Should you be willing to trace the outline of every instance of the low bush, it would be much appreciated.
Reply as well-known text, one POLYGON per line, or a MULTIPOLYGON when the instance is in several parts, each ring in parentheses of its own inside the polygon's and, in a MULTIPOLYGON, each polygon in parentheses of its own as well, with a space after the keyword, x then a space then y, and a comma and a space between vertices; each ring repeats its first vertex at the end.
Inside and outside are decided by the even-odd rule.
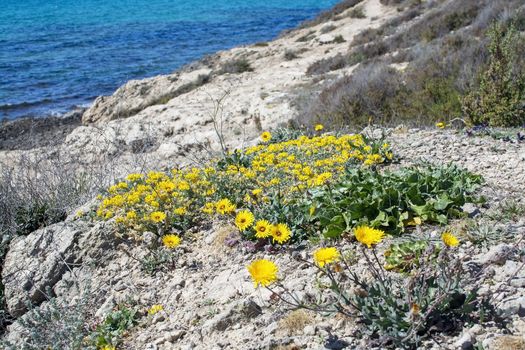
MULTIPOLYGON (((10 164, 0 164, 0 274, 2 269, 4 258, 7 253, 11 240, 18 235, 26 235, 38 229, 65 219, 66 215, 79 206, 84 204, 101 190, 113 181, 113 174, 109 167, 103 160, 89 168, 57 158, 50 159, 44 155, 36 158, 22 157, 10 164)), ((0 280, 0 334, 4 331, 6 326, 12 321, 5 308, 3 296, 3 287, 0 280)))
POLYGON ((313 191, 311 204, 316 209, 310 220, 317 221, 325 237, 330 238, 337 238, 354 227, 365 224, 374 227, 380 228, 392 234, 399 234, 411 226, 416 226, 426 222, 444 224, 448 223, 449 218, 461 216, 461 206, 468 202, 476 202, 483 199, 472 197, 473 193, 478 189, 482 181, 480 177, 451 166, 443 168, 428 167, 403 169, 396 172, 386 172, 382 174, 374 171, 350 170, 336 183, 327 188, 321 188, 313 191))
POLYGON ((363 8, 361 7, 355 7, 349 12, 349 16, 352 18, 361 19, 366 18, 366 15, 363 8))
POLYGON ((247 59, 243 58, 238 58, 240 59, 233 59, 229 61, 225 62, 221 65, 220 74, 226 74, 224 73, 234 74, 238 74, 246 72, 251 72, 254 70, 250 63, 247 59))
MULTIPOLYGON (((5 341, 2 345, 8 350, 38 350, 42 349, 57 350, 71 350, 90 349, 85 347, 85 339, 89 332, 89 320, 92 316, 92 310, 87 296, 85 295, 73 304, 67 305, 54 298, 50 299, 46 304, 32 309, 25 315, 18 320, 20 326, 21 340, 15 344, 5 341)), ((91 349, 95 350, 97 348, 93 347, 91 349)))
POLYGON ((501 38, 500 48, 506 43, 507 58, 498 62, 500 68, 496 69, 496 60, 491 60, 485 49, 492 34, 486 35, 488 19, 497 19, 504 33, 511 22, 519 22, 523 15, 523 11, 512 12, 508 9, 518 10, 520 3, 516 1, 505 2, 473 1, 454 2, 446 6, 438 2, 423 2, 403 12, 379 28, 366 30, 355 36, 348 53, 335 56, 314 62, 307 70, 308 75, 323 74, 360 63, 350 77, 345 77, 323 86, 314 101, 296 100, 299 111, 298 124, 307 124, 321 120, 325 125, 348 126, 359 128, 371 122, 389 125, 402 123, 415 126, 432 125, 439 121, 469 118, 473 124, 520 126, 525 123, 522 113, 525 64, 514 58, 525 54, 525 42, 521 40, 509 40, 501 38), (404 63, 403 69, 398 71, 389 67, 393 63, 404 63), (484 69, 484 78, 473 80, 484 69), (499 78, 487 78, 491 75, 498 74, 499 78))
POLYGON ((106 315, 103 321, 96 325, 94 330, 87 335, 87 343, 83 349, 89 348, 90 345, 93 349, 115 349, 119 344, 124 333, 125 332, 137 324, 139 319, 142 315, 138 311, 138 310, 132 307, 124 305, 121 305, 107 315, 106 315))
MULTIPOLYGON (((296 295, 294 290, 286 286, 286 278, 280 279, 278 266, 271 261, 263 259, 253 261, 247 268, 255 285, 266 287, 272 294, 273 300, 278 299, 286 306, 321 313, 338 313, 357 320, 357 330, 361 336, 366 335, 369 345, 380 348, 399 349, 419 349, 423 341, 438 335, 458 333, 466 321, 478 323, 497 318, 493 307, 487 297, 479 297, 477 293, 483 280, 478 273, 466 270, 460 260, 454 256, 454 249, 460 242, 454 235, 448 232, 443 233, 441 243, 423 244, 413 248, 414 255, 412 259, 419 258, 418 263, 411 266, 411 273, 407 275, 394 272, 389 266, 387 256, 386 269, 376 247, 382 244, 385 235, 383 231, 360 225, 348 238, 357 240, 359 247, 340 252, 336 247, 322 247, 313 252, 313 260, 298 258, 299 263, 312 266, 316 269, 315 280, 318 291, 308 298, 302 298, 296 295)), ((386 253, 392 254, 392 245, 386 253)))
POLYGON ((299 57, 296 52, 297 51, 290 50, 286 50, 284 54, 284 59, 288 61, 296 59, 299 57))
POLYGON ((501 24, 494 23, 488 33, 491 40, 489 48, 490 55, 488 65, 482 74, 478 88, 471 91, 463 100, 463 110, 473 125, 480 125, 513 127, 525 125, 525 70, 521 70, 515 65, 516 57, 517 35, 515 30, 512 26, 505 30, 501 24))

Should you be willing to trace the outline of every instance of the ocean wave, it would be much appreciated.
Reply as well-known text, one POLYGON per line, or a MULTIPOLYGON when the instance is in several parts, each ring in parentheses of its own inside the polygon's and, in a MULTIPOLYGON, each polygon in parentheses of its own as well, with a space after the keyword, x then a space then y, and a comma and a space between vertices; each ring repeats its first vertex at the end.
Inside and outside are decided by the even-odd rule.
POLYGON ((15 103, 13 104, 9 103, 0 105, 0 111, 14 111, 22 109, 26 109, 31 107, 40 106, 38 105, 48 104, 53 102, 53 100, 49 99, 41 99, 43 100, 28 102, 15 103))

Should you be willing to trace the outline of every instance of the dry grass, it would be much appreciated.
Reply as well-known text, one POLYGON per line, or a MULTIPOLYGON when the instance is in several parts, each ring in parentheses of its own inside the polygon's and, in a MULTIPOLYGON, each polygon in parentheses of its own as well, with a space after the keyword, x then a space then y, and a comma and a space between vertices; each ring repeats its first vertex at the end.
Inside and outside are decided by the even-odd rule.
MULTIPOLYGON (((334 81, 325 79, 326 83, 317 86, 317 93, 306 101, 299 94, 296 104, 299 111, 297 125, 309 125, 313 122, 320 122, 333 128, 346 127, 357 129, 371 122, 385 126, 403 124, 420 127, 430 125, 444 118, 449 120, 462 117, 461 98, 480 84, 477 78, 484 68, 488 59, 487 51, 488 39, 485 32, 492 20, 497 20, 504 24, 511 22, 525 23, 525 7, 516 0, 483 1, 466 0, 443 3, 439 2, 403 3, 405 10, 381 27, 364 31, 355 36, 348 52, 319 60, 310 65, 306 73, 311 76, 320 75, 359 64, 350 77, 346 76, 334 81), (402 71, 392 69, 392 63, 406 63, 406 68, 402 71)), ((525 54, 525 39, 516 48, 518 57, 525 54)), ((516 61, 517 70, 525 70, 523 62, 516 61)))
POLYGON ((516 336, 512 336, 504 335, 494 340, 493 347, 494 349, 505 350, 525 350, 525 341, 522 337, 516 336))
POLYGON ((280 329, 285 333, 291 336, 301 334, 305 326, 310 325, 313 321, 312 316, 307 312, 301 309, 292 311, 282 318, 279 323, 280 329))

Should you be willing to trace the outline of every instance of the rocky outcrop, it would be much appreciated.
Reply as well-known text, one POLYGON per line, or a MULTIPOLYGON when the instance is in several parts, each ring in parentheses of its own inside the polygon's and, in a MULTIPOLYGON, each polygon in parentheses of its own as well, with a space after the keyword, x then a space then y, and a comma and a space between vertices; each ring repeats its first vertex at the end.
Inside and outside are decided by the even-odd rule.
POLYGON ((142 80, 131 80, 121 87, 111 96, 101 96, 96 99, 93 104, 84 114, 81 121, 86 124, 106 121, 133 116, 150 106, 158 104, 163 104, 176 97, 192 90, 206 83, 210 78, 211 70, 202 68, 191 72, 159 76, 142 80))
POLYGON ((64 223, 58 223, 48 227, 38 230, 25 237, 21 237, 12 242, 3 267, 2 280, 5 287, 5 294, 8 310, 13 316, 17 317, 27 312, 27 303, 38 304, 45 300, 47 296, 47 289, 53 287, 60 279, 62 275, 67 269, 67 265, 73 263, 75 259, 73 252, 76 241, 83 230, 78 224, 64 223))
POLYGON ((5 289, 5 298, 9 313, 16 318, 26 313, 28 304, 33 306, 38 305, 56 294, 53 289, 67 271, 71 270, 81 262, 85 260, 94 260, 105 254, 104 251, 111 248, 104 229, 106 223, 98 223, 92 227, 84 221, 67 221, 52 225, 34 232, 27 236, 16 239, 11 243, 9 251, 6 256, 1 279, 5 289))

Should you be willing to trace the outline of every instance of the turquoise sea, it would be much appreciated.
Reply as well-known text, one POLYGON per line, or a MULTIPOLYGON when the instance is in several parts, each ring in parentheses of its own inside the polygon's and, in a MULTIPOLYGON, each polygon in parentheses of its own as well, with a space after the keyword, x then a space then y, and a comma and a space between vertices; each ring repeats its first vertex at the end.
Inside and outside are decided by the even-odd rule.
POLYGON ((76 106, 89 104, 96 96, 110 94, 127 80, 169 73, 187 63, 210 53, 240 45, 274 38, 284 29, 291 28, 335 4, 336 0, 116 0, 0 0, 0 118, 16 118, 29 115, 38 116, 64 113, 76 106))

